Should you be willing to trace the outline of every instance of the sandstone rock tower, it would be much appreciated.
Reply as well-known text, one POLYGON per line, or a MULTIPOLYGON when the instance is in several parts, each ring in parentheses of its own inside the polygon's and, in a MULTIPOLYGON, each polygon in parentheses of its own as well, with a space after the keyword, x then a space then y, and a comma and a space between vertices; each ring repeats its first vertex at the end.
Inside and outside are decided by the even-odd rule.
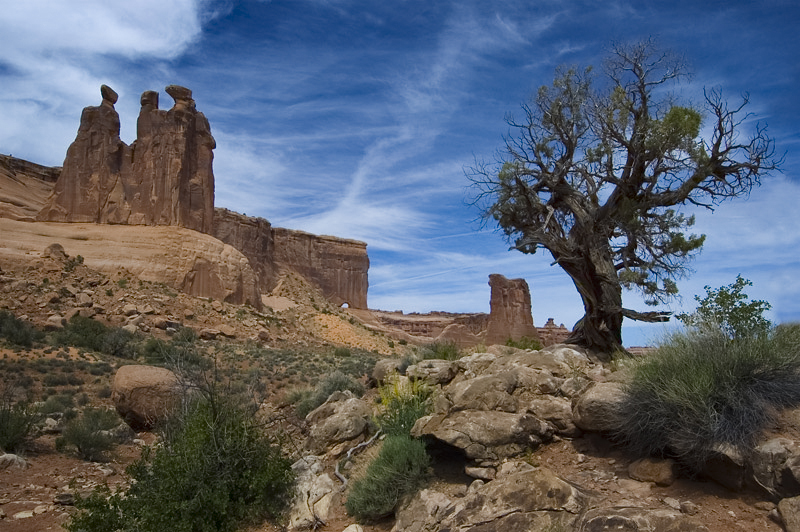
POLYGON ((530 292, 527 282, 523 279, 509 279, 499 274, 490 274, 489 279, 489 284, 491 288, 490 315, 486 333, 485 342, 488 345, 505 343, 508 339, 517 340, 523 337, 539 338, 537 330, 533 322, 530 292))
POLYGON ((214 179, 212 165, 215 143, 206 117, 197 111, 190 89, 173 85, 167 86, 166 91, 176 102, 169 111, 158 110, 158 93, 151 91, 144 92, 137 128, 137 139, 130 147, 119 139, 120 121, 114 106, 118 95, 104 84, 101 88, 102 101, 101 106, 84 108, 76 140, 69 147, 62 171, 52 196, 37 217, 38 221, 82 222, 147 225, 174 225, 210 234, 213 228, 214 179))

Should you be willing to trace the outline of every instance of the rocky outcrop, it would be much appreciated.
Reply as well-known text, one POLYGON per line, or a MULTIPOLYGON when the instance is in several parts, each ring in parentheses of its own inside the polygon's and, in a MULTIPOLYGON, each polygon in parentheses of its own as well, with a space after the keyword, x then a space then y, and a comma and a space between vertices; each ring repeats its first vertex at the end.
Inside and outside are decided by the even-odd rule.
POLYGON ((296 272, 319 287, 325 297, 337 305, 347 304, 350 308, 367 309, 368 272, 369 264, 365 242, 318 235, 282 228, 273 228, 269 222, 262 218, 250 217, 225 209, 217 208, 215 212, 213 235, 217 238, 241 251, 249 259, 251 266, 258 276, 260 290, 265 293, 274 289, 281 274, 287 270, 296 272))
POLYGON ((60 174, 61 167, 54 168, 42 166, 9 156, 0 155, 0 217, 21 220, 31 221, 36 217, 52 191, 53 185, 60 174))
POLYGON ((369 260, 366 250, 367 244, 361 241, 342 239, 329 236, 320 236, 293 230, 273 227, 274 251, 274 261, 279 268, 288 268, 298 273, 319 286, 327 299, 339 306, 346 304, 350 307, 361 309, 367 309, 368 272, 369 260))
POLYGON ((491 310, 485 340, 487 345, 506 343, 509 338, 515 341, 525 337, 538 339, 538 333, 533 323, 530 292, 527 282, 523 279, 514 279, 510 280, 499 274, 491 274, 489 282, 491 289, 491 298, 490 302, 491 310))
POLYGON ((271 224, 265 218, 250 217, 224 208, 215 208, 214 215, 213 236, 242 252, 248 260, 258 279, 259 288, 262 293, 268 293, 274 288, 277 280, 277 269, 274 259, 274 241, 271 224))
POLYGON ((144 92, 141 99, 142 106, 137 127, 138 139, 129 147, 119 138, 120 122, 114 106, 118 95, 104 84, 101 88, 102 102, 99 106, 84 108, 76 139, 69 147, 62 171, 51 197, 36 218, 40 221, 76 222, 147 225, 174 225, 206 233, 212 233, 213 218, 214 184, 212 165, 214 142, 206 116, 197 111, 189 89, 173 85, 167 86, 166 91, 176 102, 169 111, 158 110, 158 94, 153 91, 144 92))
POLYGON ((112 391, 112 401, 118 413, 134 430, 149 430, 165 419, 169 412, 179 404, 180 398, 180 389, 176 375, 168 369, 150 366, 136 365, 127 365, 119 368, 114 379, 112 391))
POLYGON ((85 264, 93 269, 113 275, 123 268, 143 280, 161 283, 189 294, 235 304, 249 304, 260 309, 261 300, 255 275, 246 257, 232 247, 208 235, 177 227, 152 227, 117 225, 46 223, 34 224, 0 218, 0 258, 11 263, 29 264, 32 256, 40 257, 42 250, 54 243, 60 243, 69 256, 82 255, 85 264))

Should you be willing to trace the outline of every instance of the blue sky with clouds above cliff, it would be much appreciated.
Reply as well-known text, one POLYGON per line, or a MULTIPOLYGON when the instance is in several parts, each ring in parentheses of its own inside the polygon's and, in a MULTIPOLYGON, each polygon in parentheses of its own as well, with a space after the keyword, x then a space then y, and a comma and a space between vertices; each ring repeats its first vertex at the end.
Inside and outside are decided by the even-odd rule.
MULTIPOLYGON (((749 295, 771 301, 777 321, 800 320, 800 171, 799 37, 800 9, 793 0, 737 1, 480 1, 476 0, 375 2, 354 0, 109 2, 99 1, 0 0, 0 151, 44 164, 59 165, 77 129, 81 108, 100 103, 99 86, 105 82, 118 92, 123 141, 133 141, 141 92, 160 89, 163 108, 171 103, 162 88, 173 83, 191 87, 199 109, 208 116, 218 147, 215 153, 216 205, 267 218, 275 225, 363 240, 369 243, 371 307, 410 310, 488 311, 488 274, 527 278, 532 290, 536 324, 551 317, 570 326, 582 315, 581 303, 569 279, 543 255, 527 256, 509 251, 500 234, 476 221, 479 212, 466 204, 470 196, 464 171, 476 158, 493 160, 508 129, 504 121, 540 85, 549 83, 558 64, 599 65, 611 42, 653 37, 686 57, 694 75, 675 88, 685 100, 701 103, 703 87, 720 87, 732 102, 749 91, 752 111, 776 139, 779 152, 787 152, 783 173, 771 176, 749 198, 720 206, 714 214, 698 212, 697 230, 709 235, 692 277, 679 284, 684 297, 671 305, 674 310, 693 308, 692 293, 732 282, 738 272, 755 281, 749 295)), ((658 328, 625 326, 626 344, 643 343, 658 328)), ((628 294, 625 305, 640 309, 644 306, 635 294, 628 294)))

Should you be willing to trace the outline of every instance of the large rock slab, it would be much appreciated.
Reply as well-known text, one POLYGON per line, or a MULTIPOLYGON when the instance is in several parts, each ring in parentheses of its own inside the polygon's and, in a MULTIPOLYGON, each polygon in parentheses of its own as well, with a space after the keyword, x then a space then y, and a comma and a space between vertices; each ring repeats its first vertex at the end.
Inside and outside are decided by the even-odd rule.
POLYGON ((172 410, 179 405, 181 398, 181 389, 176 375, 168 369, 158 367, 141 365, 128 365, 120 367, 117 371, 113 382, 111 399, 118 413, 134 430, 149 430, 165 420, 172 410))
POLYGON ((579 532, 708 532, 707 528, 693 519, 673 510, 644 508, 638 507, 604 507, 589 509, 581 520, 580 525, 575 530, 579 532))
POLYGON ((478 488, 456 502, 447 512, 448 516, 441 521, 439 530, 449 530, 453 532, 526 532, 532 530, 545 530, 549 527, 569 530, 588 501, 588 497, 573 485, 563 480, 546 468, 529 469, 503 476, 478 488))
POLYGON ((493 411, 464 410, 448 414, 436 414, 419 419, 411 430, 413 437, 430 436, 464 451, 466 457, 484 463, 496 463, 503 459, 521 454, 530 448, 534 448, 552 438, 552 427, 532 415, 493 411))
POLYGON ((261 300, 256 277, 246 257, 232 247, 210 236, 179 227, 136 227, 128 225, 68 224, 43 222, 29 223, 0 218, 0 231, 3 235, 3 244, 0 248, 0 255, 3 259, 20 263, 29 263, 31 254, 39 255, 41 250, 55 242, 60 242, 70 256, 82 255, 86 266, 108 274, 115 274, 123 268, 143 280, 161 283, 189 294, 237 304, 249 304, 260 309, 261 300))
POLYGON ((299 530, 316 529, 319 525, 323 525, 327 522, 332 508, 340 502, 340 496, 337 485, 324 470, 321 458, 316 456, 307 456, 300 459, 293 464, 292 469, 296 476, 295 495, 289 513, 289 530, 299 530))

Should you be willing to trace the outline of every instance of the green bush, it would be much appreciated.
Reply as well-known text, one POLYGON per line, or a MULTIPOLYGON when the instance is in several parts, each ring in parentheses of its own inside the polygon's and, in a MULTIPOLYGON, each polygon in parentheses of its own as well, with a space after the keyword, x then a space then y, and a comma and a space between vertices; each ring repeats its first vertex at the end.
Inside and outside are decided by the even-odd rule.
POLYGON ((101 323, 93 319, 84 317, 76 313, 67 323, 62 330, 56 331, 52 334, 52 340, 55 346, 69 346, 80 347, 96 351, 102 351, 105 338, 108 332, 108 327, 101 323))
POLYGON ((80 458, 89 461, 104 461, 107 457, 107 452, 113 449, 115 444, 113 435, 106 432, 119 425, 121 421, 115 411, 99 408, 86 408, 79 417, 74 418, 67 423, 62 434, 56 441, 57 449, 62 450, 69 448, 74 448, 80 458))
POLYGON ((6 310, 0 310, 0 338, 4 339, 9 343, 13 345, 28 348, 32 347, 34 341, 40 340, 43 335, 30 324, 16 318, 13 313, 6 310))
POLYGON ((748 301, 748 296, 742 290, 747 286, 752 286, 752 282, 738 275, 733 284, 713 290, 709 286, 705 286, 706 296, 701 298, 698 294, 693 297, 699 304, 696 310, 691 314, 681 314, 677 316, 687 327, 693 328, 714 326, 718 327, 731 339, 737 339, 757 335, 768 334, 772 326, 771 322, 763 317, 763 313, 772 307, 768 302, 760 300, 748 301))
POLYGON ((165 430, 163 444, 154 449, 146 448, 143 456, 127 470, 133 482, 127 492, 112 492, 102 487, 87 498, 78 497, 76 504, 78 511, 65 528, 72 532, 104 532, 110 530, 122 532, 160 532, 166 530, 177 532, 205 532, 218 531, 233 532, 246 523, 277 515, 291 498, 293 481, 290 463, 282 454, 280 447, 267 438, 250 411, 237 404, 204 398, 193 404, 165 430))
POLYGON ((542 349, 542 344, 538 339, 534 338, 527 337, 523 337, 518 340, 513 340, 512 338, 508 338, 505 345, 511 347, 528 350, 535 350, 537 351, 542 349))
POLYGON ((37 410, 27 403, 23 401, 17 402, 12 402, 9 397, 4 397, 0 403, 0 450, 9 453, 17 453, 23 450, 40 416, 37 410))
POLYGON ((107 330, 103 336, 100 351, 106 354, 116 357, 129 359, 134 357, 135 353, 134 342, 135 338, 135 334, 122 328, 112 328, 107 330))
POLYGON ((462 356, 460 351, 454 342, 442 341, 444 342, 434 342, 424 347, 419 354, 419 358, 424 359, 431 359, 456 360, 462 356))
POLYGON ((370 463, 364 477, 355 481, 350 491, 345 505, 348 513, 360 521, 373 521, 392 514, 403 497, 414 493, 424 485, 429 476, 430 459, 426 452, 424 443, 408 436, 388 436, 384 441, 377 458, 370 463))
POLYGON ((312 392, 308 393, 301 392, 293 397, 296 399, 296 414, 302 419, 310 412, 321 405, 336 391, 349 391, 358 397, 362 396, 364 392, 364 388, 363 384, 353 378, 339 371, 334 371, 320 382, 312 392))
POLYGON ((44 414, 57 413, 64 413, 71 409, 74 405, 74 401, 72 395, 66 394, 59 394, 57 395, 52 395, 48 397, 40 408, 40 412, 44 414))
POLYGON ((768 333, 744 336, 739 332, 733 341, 727 331, 716 326, 704 326, 671 336, 651 355, 635 363, 632 369, 632 378, 626 386, 626 397, 619 410, 617 437, 639 454, 674 456, 693 469, 700 469, 718 445, 729 445, 743 453, 750 451, 763 430, 772 423, 779 409, 800 405, 800 326, 781 326, 768 333))
POLYGON ((395 378, 379 389, 383 409, 377 419, 379 425, 383 432, 391 436, 410 435, 411 429, 418 419, 428 414, 431 407, 431 400, 433 393, 433 389, 420 380, 412 382, 404 379, 395 378))

